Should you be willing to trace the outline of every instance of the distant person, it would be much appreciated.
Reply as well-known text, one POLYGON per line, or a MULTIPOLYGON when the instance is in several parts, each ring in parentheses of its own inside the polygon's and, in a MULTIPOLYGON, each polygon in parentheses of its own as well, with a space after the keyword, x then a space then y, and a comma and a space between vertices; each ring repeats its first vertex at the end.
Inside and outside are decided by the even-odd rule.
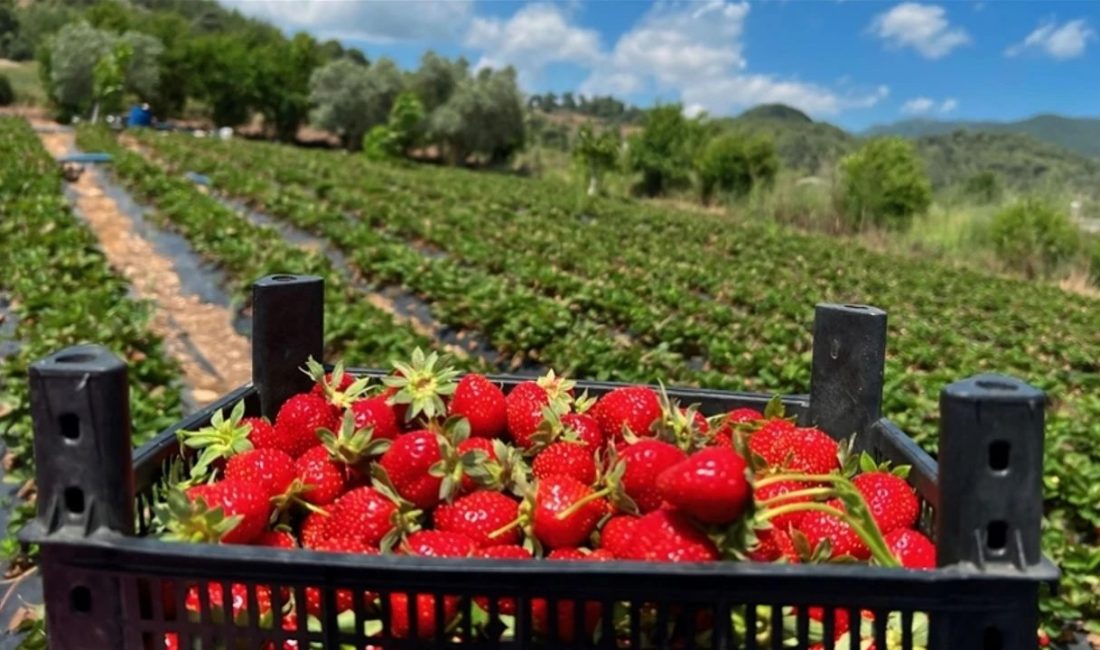
POLYGON ((139 127, 152 127, 152 113, 149 103, 142 103, 131 108, 127 125, 132 128, 139 127))

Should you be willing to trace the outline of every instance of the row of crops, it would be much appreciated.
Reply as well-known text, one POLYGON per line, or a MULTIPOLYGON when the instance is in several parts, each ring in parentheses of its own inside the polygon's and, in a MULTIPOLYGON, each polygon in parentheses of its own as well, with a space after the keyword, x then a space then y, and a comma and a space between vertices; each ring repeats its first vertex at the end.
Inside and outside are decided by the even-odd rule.
MULTIPOLYGON (((151 177, 180 186, 184 170, 209 175, 218 191, 246 201, 271 216, 319 236, 345 253, 358 272, 377 287, 398 286, 431 302, 434 318, 454 327, 477 330, 507 357, 520 354, 585 377, 643 380, 662 377, 705 386, 800 392, 808 390, 812 305, 821 301, 870 303, 891 312, 886 412, 933 449, 938 391, 946 383, 984 370, 1020 376, 1048 391, 1052 401, 1048 430, 1047 520, 1046 547, 1069 574, 1062 597, 1047 599, 1043 607, 1060 619, 1100 619, 1100 592, 1093 576, 1100 567, 1097 529, 1100 521, 1100 336, 1095 315, 1099 303, 1042 286, 888 257, 833 240, 801 235, 766 224, 733 224, 723 218, 619 201, 593 201, 578 209, 574 189, 554 183, 457 170, 380 166, 346 154, 300 150, 260 143, 199 140, 148 133, 140 138, 162 167, 124 157, 118 173, 151 200, 164 201, 151 177)), ((103 133, 84 132, 81 137, 100 148, 113 145, 103 133)), ((240 218, 220 217, 236 229, 240 218)))
MULTIPOLYGON (((150 304, 130 298, 128 282, 110 268, 91 233, 71 211, 62 194, 60 171, 27 123, 21 119, 0 117, 0 269, 0 293, 9 304, 5 317, 17 324, 5 332, 7 354, 0 357, 0 435, 11 456, 13 478, 28 479, 33 473, 32 435, 26 374, 29 364, 68 345, 95 341, 130 363, 131 407, 135 439, 139 442, 180 418, 180 397, 177 365, 166 356, 160 337, 150 330, 150 304)), ((31 510, 22 505, 11 520, 11 529, 20 526, 31 510)), ((10 555, 17 549, 9 537, 5 550, 10 555)))

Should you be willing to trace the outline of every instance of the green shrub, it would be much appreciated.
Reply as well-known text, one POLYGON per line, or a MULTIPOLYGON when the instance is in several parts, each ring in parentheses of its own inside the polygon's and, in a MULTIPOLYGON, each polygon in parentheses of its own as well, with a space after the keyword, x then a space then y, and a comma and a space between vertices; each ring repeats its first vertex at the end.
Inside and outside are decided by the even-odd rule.
POLYGON ((984 203, 993 203, 1000 199, 1003 190, 1000 178, 994 172, 988 171, 982 171, 971 176, 964 182, 964 192, 968 197, 984 203))
POLYGON ((1094 284, 1100 285, 1100 237, 1093 237, 1087 248, 1087 253, 1091 278, 1094 284))
POLYGON ((8 106, 14 103, 15 99, 15 95, 14 90, 10 81, 6 76, 0 74, 0 106, 8 106))
POLYGON ((1002 210, 995 215, 990 227, 990 236, 999 258, 1010 267, 1023 272, 1029 277, 1039 277, 1047 274, 1073 257, 1080 247, 1080 232, 1066 214, 1047 202, 1039 199, 1029 198, 1018 202, 1002 210))
POLYGON ((701 194, 704 203, 708 203, 716 190, 740 198, 747 196, 755 186, 768 186, 774 182, 779 166, 779 162, 774 145, 770 139, 733 133, 726 133, 711 140, 703 147, 695 162, 696 169, 699 176, 701 194))
POLYGON ((925 212, 931 204, 932 196, 931 185, 921 160, 910 142, 899 137, 872 139, 855 152, 842 159, 840 165, 840 201, 842 210, 850 227, 859 230, 869 227, 903 230, 908 227, 914 216, 925 212))

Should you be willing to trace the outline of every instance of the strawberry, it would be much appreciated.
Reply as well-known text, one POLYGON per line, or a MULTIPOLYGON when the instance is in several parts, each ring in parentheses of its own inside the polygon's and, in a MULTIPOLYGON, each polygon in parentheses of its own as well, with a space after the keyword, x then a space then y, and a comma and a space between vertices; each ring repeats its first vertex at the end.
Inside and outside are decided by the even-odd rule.
POLYGON ((520 531, 515 527, 491 539, 489 534, 505 526, 517 518, 519 506, 517 501, 499 492, 481 490, 457 499, 453 504, 441 504, 434 512, 433 519, 436 530, 460 533, 470 538, 481 548, 497 545, 518 543, 520 531))
MULTIPOLYGON (((562 600, 557 602, 556 612, 553 611, 557 637, 564 643, 570 644, 577 640, 575 625, 577 619, 576 602, 571 600, 562 600)), ((531 600, 531 620, 534 631, 541 635, 549 635, 551 618, 550 604, 546 599, 536 598, 531 600)), ((566 548, 553 551, 547 556, 547 560, 560 561, 607 561, 612 559, 602 554, 598 555, 594 552, 586 554, 575 548, 566 548)), ((586 638, 591 639, 600 620, 602 608, 598 602, 588 601, 584 603, 583 622, 583 631, 586 638)))
POLYGON ((435 433, 427 430, 420 430, 401 435, 393 441, 389 449, 381 459, 379 464, 385 470, 399 495, 421 509, 426 510, 433 508, 439 502, 442 477, 433 475, 430 470, 442 458, 440 445, 435 433))
POLYGON ((435 637, 437 625, 446 628, 459 612, 459 598, 454 596, 444 596, 443 601, 444 620, 437 622, 436 611, 436 597, 431 594, 416 594, 415 599, 415 631, 409 626, 409 596, 404 593, 391 593, 390 598, 390 631, 394 638, 403 639, 415 636, 421 639, 429 639, 435 637))
POLYGON ((155 515, 167 531, 163 538, 173 541, 198 542, 219 542, 227 544, 250 544, 263 534, 267 525, 271 509, 268 495, 261 485, 245 482, 238 479, 226 479, 219 482, 194 486, 185 491, 171 490, 167 492, 165 502, 155 506, 155 515))
POLYGON ((326 385, 332 390, 342 392, 350 388, 355 381, 355 376, 345 373, 340 376, 339 381, 336 381, 335 373, 325 373, 323 378, 323 382, 319 382, 314 385, 310 393, 324 398, 326 391, 326 385))
POLYGON ((352 375, 345 372, 342 361, 337 363, 332 372, 326 373, 322 365, 310 357, 302 371, 313 379, 315 383, 309 394, 321 397, 341 411, 347 408, 366 391, 370 379, 365 377, 357 379, 352 375))
POLYGON ((763 419, 763 414, 757 410, 752 408, 743 407, 731 410, 726 415, 724 419, 724 424, 733 425, 757 421, 763 419))
POLYGON ((560 548, 552 551, 545 557, 550 560, 566 560, 575 561, 579 560, 583 561, 590 560, 606 561, 615 559, 614 555, 609 551, 605 549, 597 549, 590 551, 579 548, 560 548))
MULTIPOLYGON (((498 460, 494 449, 494 441, 487 438, 474 437, 460 442, 456 447, 458 454, 462 456, 470 452, 478 451, 485 455, 484 463, 492 462, 498 460)), ((461 482, 460 493, 468 493, 472 492, 478 488, 478 483, 468 472, 464 472, 461 482)))
MULTIPOLYGON (((779 481, 774 483, 770 483, 754 490, 753 498, 758 504, 774 500, 768 507, 773 508, 796 503, 803 503, 811 501, 811 497, 778 498, 786 494, 803 490, 810 486, 796 481, 779 481)), ((786 532, 791 527, 797 527, 805 511, 799 511, 779 515, 769 519, 773 527, 786 532)))
POLYGON ((788 563, 796 564, 802 562, 787 529, 771 528, 762 530, 757 532, 758 543, 746 554, 749 559, 756 562, 773 562, 781 559, 788 563))
POLYGON ((190 470, 190 476, 194 483, 203 481, 211 477, 224 468, 225 461, 233 456, 253 449, 253 445, 249 437, 252 425, 243 421, 245 405, 243 400, 236 404, 227 419, 223 411, 216 411, 211 417, 208 426, 193 431, 181 430, 177 434, 181 447, 198 450, 198 454, 190 470))
POLYGON ((634 502, 641 513, 646 513, 657 509, 661 504, 661 497, 657 488, 657 477, 665 469, 685 459, 687 455, 673 444, 652 439, 643 439, 623 449, 621 459, 625 466, 625 471, 622 477, 622 485, 625 492, 634 502))
POLYGON ((709 447, 695 453, 679 463, 665 470, 658 476, 657 483, 658 493, 663 500, 677 507, 700 522, 708 524, 728 524, 741 516, 751 499, 751 490, 746 477, 747 464, 742 457, 730 448, 722 447, 709 447))
POLYGON ((297 548, 298 544, 292 535, 285 531, 278 530, 274 531, 266 531, 253 543, 258 546, 289 549, 297 548))
MULTIPOLYGON (((858 560, 867 560, 870 556, 870 551, 864 542, 848 523, 832 514, 815 511, 805 512, 797 528, 806 538, 811 548, 817 550, 824 541, 829 543, 830 559, 836 559, 845 556, 850 556, 858 560)), ((840 503, 833 501, 828 504, 842 510, 840 503)))
POLYGON ((356 429, 369 429, 372 434, 372 438, 376 440, 386 439, 391 440, 396 438, 401 432, 398 415, 392 406, 387 403, 387 397, 378 396, 353 402, 350 409, 354 415, 354 425, 356 429))
POLYGON ((748 439, 748 447, 751 454, 761 457, 768 466, 777 467, 783 460, 788 450, 783 448, 775 448, 776 441, 785 433, 795 428, 794 422, 783 419, 768 419, 762 425, 751 434, 748 439))
POLYGON ((926 537, 917 531, 909 529, 897 529, 886 535, 885 540, 892 554, 896 557, 903 567, 913 569, 935 569, 937 565, 936 549, 934 544, 926 537))
POLYGON ((658 394, 650 388, 643 386, 628 386, 614 389, 601 397, 594 408, 595 416, 605 437, 610 440, 618 440, 624 437, 624 431, 628 430, 636 436, 651 436, 651 426, 661 418, 661 408, 658 394))
POLYGON ((753 408, 736 408, 717 418, 712 418, 718 425, 714 427, 711 437, 711 445, 716 446, 731 446, 735 427, 763 419, 763 414, 753 408))
POLYGON ((469 557, 477 547, 475 541, 469 537, 458 532, 439 530, 422 530, 413 533, 408 536, 402 545, 402 549, 406 554, 427 557, 469 557))
POLYGON ((444 360, 435 351, 427 355, 419 348, 413 351, 410 363, 393 361, 394 373, 383 380, 386 386, 397 391, 387 395, 389 404, 405 406, 406 410, 403 418, 404 422, 410 422, 421 416, 425 422, 447 413, 443 397, 453 395, 457 386, 454 380, 459 372, 444 364, 444 360))
POLYGON ((633 528, 639 518, 628 515, 619 515, 611 518, 606 522, 600 531, 599 545, 601 549, 608 551, 615 557, 620 558, 629 556, 632 546, 633 528))
POLYGON ((556 474, 568 475, 576 479, 583 484, 590 485, 595 482, 597 473, 596 463, 591 449, 587 444, 570 442, 556 442, 543 449, 535 458, 532 465, 532 471, 534 476, 539 479, 544 479, 556 474))
POLYGON ((263 418, 248 417, 250 418, 243 418, 240 423, 242 427, 248 427, 248 438, 252 445, 256 449, 279 448, 279 440, 277 435, 275 429, 270 422, 263 418))
POLYGON ((549 404, 549 397, 545 390, 535 381, 525 381, 516 385, 506 396, 506 418, 508 431, 512 439, 519 447, 526 448, 531 446, 533 436, 543 420, 543 408, 549 404))
MULTIPOLYGON (((341 537, 356 541, 369 548, 378 548, 391 532, 403 524, 398 514, 398 506, 380 491, 370 487, 360 487, 349 491, 335 500, 329 507, 329 516, 325 522, 322 539, 341 537)), ((303 529, 303 543, 307 540, 303 529)), ((319 539, 314 544, 324 544, 319 539)))
POLYGON ((470 373, 459 380, 449 407, 449 415, 465 417, 469 422, 472 437, 495 438, 503 435, 507 426, 506 399, 502 389, 482 375, 470 373))
MULTIPOLYGON (((242 583, 231 583, 230 588, 230 612, 232 619, 240 622, 242 615, 247 615, 249 605, 248 586, 242 583)), ((210 609, 220 611, 224 614, 225 598, 223 585, 219 582, 212 582, 207 584, 206 588, 210 609)), ((255 585, 255 592, 256 600, 260 617, 271 611, 271 590, 269 586, 263 585, 255 585)), ((188 588, 185 598, 185 606, 188 612, 195 614, 200 614, 202 610, 202 605, 199 586, 194 585, 188 588)))
POLYGON ((226 464, 225 475, 227 479, 235 479, 258 485, 270 497, 283 494, 295 477, 294 460, 283 451, 276 449, 255 449, 231 457, 226 464))
POLYGON ((682 513, 674 509, 658 509, 639 518, 633 527, 632 536, 633 547, 624 559, 665 562, 707 562, 719 560, 719 553, 713 542, 682 513))
POLYGON ((540 543, 550 549, 580 545, 588 538, 599 520, 609 509, 605 500, 594 497, 593 489, 571 477, 558 475, 539 480, 535 491, 533 513, 531 519, 531 532, 540 543))
MULTIPOLYGON (((380 552, 377 548, 364 545, 360 540, 343 537, 333 537, 322 540, 313 550, 323 552, 376 555, 380 552)), ((306 587, 305 591, 307 610, 310 615, 321 618, 323 610, 323 594, 321 590, 315 587, 306 587)), ((354 596, 351 590, 341 589, 336 591, 336 606, 337 614, 354 608, 354 596)), ((377 595, 370 592, 363 592, 367 601, 373 600, 377 595)))
POLYGON ((771 458, 779 458, 779 465, 793 471, 811 474, 824 474, 840 469, 839 446, 837 442, 817 428, 799 428, 791 428, 781 433, 774 442, 770 454, 771 458))
POLYGON ((309 503, 320 506, 331 503, 344 492, 346 485, 345 466, 341 463, 334 461, 325 445, 319 444, 300 455, 294 463, 296 474, 303 487, 301 498, 309 503))
POLYGON ((299 394, 289 398, 280 409, 276 417, 275 426, 280 448, 291 456, 296 458, 317 444, 319 440, 316 433, 318 429, 338 430, 340 422, 339 411, 323 398, 310 394, 299 394))
MULTIPOLYGON (((475 550, 473 557, 484 559, 517 560, 529 560, 533 558, 530 551, 518 545, 497 545, 482 548, 475 550)), ((514 615, 516 611, 516 604, 514 599, 508 598, 501 598, 496 601, 499 614, 509 616, 514 615)), ((474 598, 475 603, 485 611, 489 613, 490 607, 489 598, 482 596, 478 596, 474 598)))
POLYGON ((589 445, 593 452, 602 448, 606 439, 603 434, 598 422, 593 416, 581 413, 566 413, 560 417, 560 421, 566 431, 574 433, 577 439, 589 445))
POLYGON ((895 530, 914 527, 919 513, 919 502, 913 490, 903 478, 887 472, 875 471, 861 474, 854 477, 851 482, 860 490, 875 521, 883 535, 889 534, 895 530))
POLYGON ((302 522, 299 533, 299 537, 302 547, 312 549, 318 547, 326 537, 326 528, 330 518, 327 514, 320 512, 308 512, 305 516, 302 522))

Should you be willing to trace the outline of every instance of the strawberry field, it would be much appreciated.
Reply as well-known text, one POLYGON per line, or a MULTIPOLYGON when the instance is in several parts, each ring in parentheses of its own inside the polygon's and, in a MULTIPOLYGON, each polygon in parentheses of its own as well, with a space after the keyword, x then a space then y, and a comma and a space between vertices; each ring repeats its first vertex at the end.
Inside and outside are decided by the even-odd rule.
MULTIPOLYGON (((82 129, 77 140, 85 151, 109 151, 115 178, 151 209, 146 218, 185 237, 193 249, 221 269, 239 303, 247 304, 250 281, 273 272, 311 273, 326 277, 326 355, 382 368, 413 349, 442 343, 368 298, 387 291, 427 306, 437 329, 484 341, 493 354, 461 353, 454 363, 462 370, 537 373, 551 367, 571 377, 795 393, 809 389, 812 306, 819 301, 876 305, 891 314, 884 412, 934 452, 939 390, 953 380, 985 371, 1015 375, 1048 392, 1045 550, 1064 569, 1063 592, 1042 602, 1050 624, 1081 621, 1100 633, 1100 367, 1100 330, 1095 327, 1098 302, 1044 286, 883 256, 838 240, 801 235, 766 223, 732 222, 725 217, 615 200, 579 200, 577 190, 565 184, 458 170, 375 164, 356 156, 242 141, 220 141, 149 132, 122 143, 104 130, 82 129), (298 245, 285 235, 290 229, 310 234, 322 247, 298 245), (201 173, 211 178, 213 194, 201 191, 183 174, 201 173), (266 216, 263 224, 246 216, 237 201, 266 216)), ((15 451, 30 439, 23 371, 29 361, 81 339, 103 343, 131 362, 136 432, 147 434, 179 418, 174 368, 147 327, 147 307, 126 297, 126 284, 107 267, 92 237, 66 207, 55 167, 24 123, 0 122, 0 186, 3 190, 0 248, 8 261, 0 288, 15 307, 17 354, 0 359, 4 438, 15 451)))

